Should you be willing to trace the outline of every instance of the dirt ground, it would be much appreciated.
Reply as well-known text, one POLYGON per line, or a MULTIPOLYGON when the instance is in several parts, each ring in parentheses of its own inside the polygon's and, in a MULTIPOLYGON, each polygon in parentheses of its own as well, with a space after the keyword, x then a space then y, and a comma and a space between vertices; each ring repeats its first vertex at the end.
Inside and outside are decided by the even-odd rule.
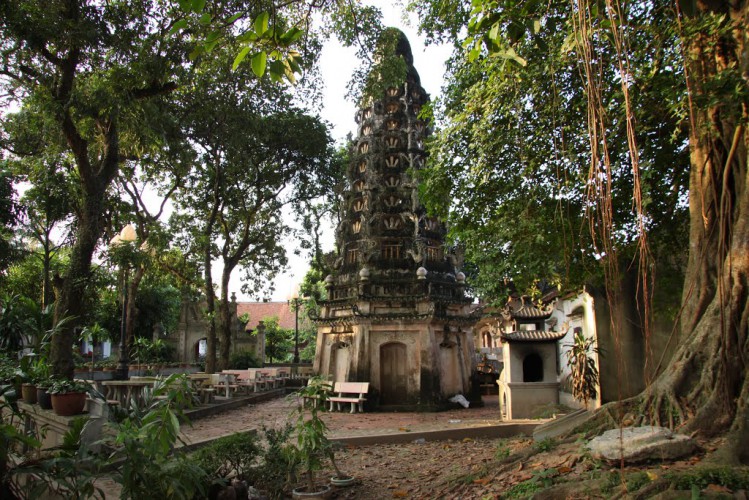
MULTIPOLYGON (((619 463, 607 463, 591 458, 584 448, 584 440, 563 443, 545 442, 538 444, 525 436, 508 439, 483 439, 350 447, 336 454, 339 467, 346 467, 343 471, 356 477, 358 481, 352 487, 335 491, 334 498, 375 500, 392 498, 421 499, 490 499, 513 498, 556 499, 658 498, 665 499, 725 498, 747 499, 749 472, 746 468, 731 469, 711 466, 708 462, 710 453, 716 449, 718 442, 701 442, 699 451, 683 460, 622 467, 619 463), (677 475, 695 484, 678 489, 668 485, 670 475, 677 475), (744 486, 726 487, 730 477, 739 478, 744 486)), ((334 471, 327 469, 320 474, 327 478, 334 471)))
MULTIPOLYGON (((638 467, 623 467, 593 459, 584 449, 585 439, 579 438, 560 443, 549 441, 535 444, 530 438, 521 436, 507 439, 463 439, 448 441, 429 441, 417 440, 402 444, 381 444, 362 446, 347 446, 336 453, 337 462, 342 471, 357 478, 354 485, 334 491, 333 498, 373 500, 396 498, 419 499, 572 498, 747 498, 745 490, 723 486, 724 481, 705 477, 691 489, 662 492, 657 487, 670 473, 687 474, 703 463, 721 443, 713 441, 700 442, 700 451, 682 461, 653 463, 638 467)), ((495 423, 499 420, 498 409, 490 396, 485 407, 436 413, 374 413, 362 414, 334 413, 324 415, 331 437, 370 434, 386 431, 403 433, 442 428, 454 424, 495 423)), ((240 431, 282 425, 296 403, 292 397, 278 399, 234 410, 194 422, 181 430, 184 441, 195 443, 240 431)), ((318 481, 326 483, 333 474, 332 467, 317 472, 318 481)), ((749 483, 749 473, 743 468, 744 479, 749 483)), ((115 488, 108 491, 115 499, 115 488)))

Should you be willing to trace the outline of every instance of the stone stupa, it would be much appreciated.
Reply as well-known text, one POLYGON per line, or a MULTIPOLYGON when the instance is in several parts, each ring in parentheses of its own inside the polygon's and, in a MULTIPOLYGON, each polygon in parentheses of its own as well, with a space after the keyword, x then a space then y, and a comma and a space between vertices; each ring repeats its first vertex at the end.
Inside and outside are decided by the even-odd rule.
POLYGON ((411 173, 423 168, 426 157, 423 143, 429 132, 427 123, 418 116, 421 108, 429 99, 415 70, 409 42, 401 31, 389 29, 397 37, 393 56, 403 58, 407 68, 405 81, 399 86, 387 88, 379 99, 372 100, 357 112, 358 133, 353 143, 340 208, 341 222, 336 231, 337 258, 333 273, 325 278, 328 299, 320 304, 315 371, 336 381, 370 382, 369 405, 383 409, 411 407, 425 409, 445 408, 449 398, 458 394, 471 398, 474 358, 472 299, 465 295, 465 275, 458 269, 459 259, 445 244, 446 227, 440 220, 427 215, 418 195, 418 185, 411 173))

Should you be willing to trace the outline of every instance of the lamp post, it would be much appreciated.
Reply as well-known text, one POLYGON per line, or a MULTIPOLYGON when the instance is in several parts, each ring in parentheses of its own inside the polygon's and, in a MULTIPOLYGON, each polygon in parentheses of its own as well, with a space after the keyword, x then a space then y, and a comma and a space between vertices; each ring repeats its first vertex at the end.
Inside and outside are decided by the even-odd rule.
MULTIPOLYGON (((129 255, 125 255, 120 266, 123 266, 123 296, 121 320, 120 331, 119 354, 119 359, 116 372, 116 378, 120 380, 126 380, 128 377, 128 366, 129 362, 126 341, 126 331, 128 292, 129 270, 129 255)), ((128 224, 122 230, 119 235, 117 235, 110 241, 110 247, 115 248, 121 245, 129 245, 136 241, 137 236, 135 228, 132 224, 128 224)))
POLYGON ((298 320, 299 304, 304 300, 295 293, 288 301, 289 304, 293 304, 294 309, 295 313, 295 342, 293 362, 295 364, 299 364, 300 360, 299 355, 299 333, 298 320))

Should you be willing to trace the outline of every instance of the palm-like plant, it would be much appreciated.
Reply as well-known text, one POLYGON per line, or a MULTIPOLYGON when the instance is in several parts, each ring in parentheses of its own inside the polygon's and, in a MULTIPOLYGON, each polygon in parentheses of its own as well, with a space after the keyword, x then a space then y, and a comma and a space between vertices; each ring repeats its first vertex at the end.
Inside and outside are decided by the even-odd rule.
POLYGON ((570 349, 566 352, 567 360, 567 365, 570 369, 571 373, 572 391, 573 397, 584 404, 587 410, 589 400, 596 398, 599 378, 599 373, 592 355, 599 353, 598 349, 595 345, 595 339, 585 337, 582 332, 576 332, 574 336, 574 343, 564 345, 570 349))

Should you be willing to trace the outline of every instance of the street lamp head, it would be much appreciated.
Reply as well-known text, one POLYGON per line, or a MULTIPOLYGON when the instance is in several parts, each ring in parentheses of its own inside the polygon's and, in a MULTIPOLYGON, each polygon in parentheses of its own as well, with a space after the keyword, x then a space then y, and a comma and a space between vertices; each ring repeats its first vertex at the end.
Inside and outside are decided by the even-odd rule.
POLYGON ((119 236, 121 241, 128 243, 136 241, 137 235, 135 227, 131 224, 127 224, 122 230, 119 236))

